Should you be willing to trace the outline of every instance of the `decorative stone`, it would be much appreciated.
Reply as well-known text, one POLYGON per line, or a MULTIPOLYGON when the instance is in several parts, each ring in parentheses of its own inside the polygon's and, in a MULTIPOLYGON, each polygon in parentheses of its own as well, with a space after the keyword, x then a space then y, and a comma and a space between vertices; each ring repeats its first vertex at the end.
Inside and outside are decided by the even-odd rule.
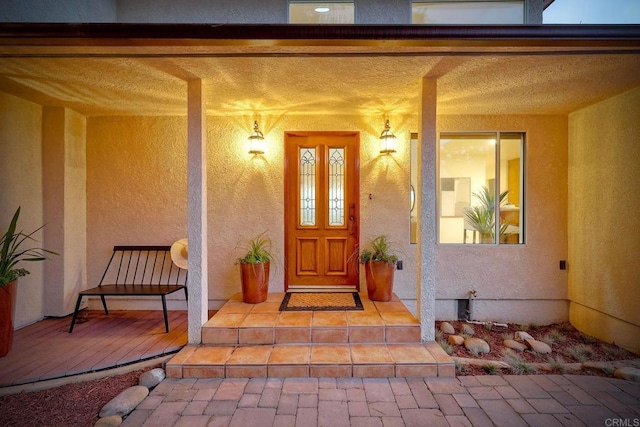
POLYGON ((156 368, 142 374, 139 379, 139 385, 147 387, 149 389, 151 389, 158 385, 161 381, 165 379, 165 371, 161 368, 156 368))
POLYGON ((503 341, 504 346, 508 348, 522 352, 527 349, 526 345, 511 339, 507 339, 503 341))
POLYGON ((440 324, 440 328, 441 332, 448 334, 455 334, 455 330, 453 326, 448 322, 443 322, 440 324))
POLYGON ((466 335, 471 336, 475 334, 474 328, 467 324, 463 324, 461 328, 461 333, 466 335))
POLYGON ((464 338, 458 335, 449 335, 448 340, 448 342, 449 344, 458 346, 463 344, 465 340, 464 338))
POLYGON ((519 331, 515 332, 515 340, 518 341, 524 341, 528 339, 534 339, 531 335, 526 332, 522 331, 519 331))
POLYGON ((149 388, 142 386, 134 386, 126 389, 106 404, 101 410, 99 414, 100 417, 108 417, 114 415, 118 415, 123 416, 127 415, 137 407, 149 394, 149 388))
POLYGON ((477 354, 480 353, 490 353, 490 347, 488 343, 482 339, 478 338, 470 337, 465 339, 464 344, 467 350, 477 354))
POLYGON ((99 419, 94 425, 94 427, 116 427, 122 424, 123 420, 121 416, 117 415, 111 415, 113 416, 104 417, 99 419))
POLYGON ((613 376, 617 378, 636 382, 640 382, 640 369, 631 367, 620 367, 615 370, 613 376))
POLYGON ((552 352, 552 350, 550 346, 543 342, 535 340, 536 339, 525 339, 525 343, 528 348, 537 353, 547 354, 552 352))

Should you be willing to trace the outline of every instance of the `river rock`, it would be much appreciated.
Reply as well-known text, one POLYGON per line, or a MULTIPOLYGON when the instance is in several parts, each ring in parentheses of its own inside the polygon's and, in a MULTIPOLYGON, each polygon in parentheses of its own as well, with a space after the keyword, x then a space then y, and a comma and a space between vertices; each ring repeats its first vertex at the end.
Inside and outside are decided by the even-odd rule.
POLYGON ((526 332, 522 331, 519 331, 515 332, 515 340, 518 341, 524 341, 528 339, 534 339, 531 335, 526 332))
POLYGON ((146 398, 149 393, 149 388, 142 386, 134 386, 126 389, 119 394, 106 404, 101 410, 99 414, 100 418, 116 415, 124 416, 129 414, 132 411, 146 398))
POLYGON ((448 342, 449 344, 458 346, 463 344, 465 340, 464 338, 458 335, 449 335, 448 340, 448 342))
POLYGON ((161 368, 156 368, 142 374, 139 379, 139 385, 147 387, 149 389, 151 389, 158 385, 161 381, 165 379, 165 371, 161 368))
POLYGON ((122 417, 118 415, 111 415, 113 416, 104 417, 99 419, 94 425, 94 427, 116 427, 121 425, 123 421, 122 417))
POLYGON ((465 339, 464 344, 467 350, 471 351, 473 353, 490 353, 490 347, 488 343, 482 339, 478 338, 470 337, 465 339))
POLYGON ((441 332, 448 334, 455 334, 455 330, 452 325, 448 322, 443 322, 440 324, 440 328, 441 332))
POLYGON ((631 367, 620 367, 615 370, 613 376, 617 378, 636 382, 640 382, 640 369, 631 367))
POLYGON ((526 345, 511 339, 507 339, 503 341, 503 345, 508 348, 522 352, 527 349, 526 345))
POLYGON ((525 339, 525 343, 528 348, 537 353, 546 354, 551 353, 552 351, 551 347, 547 344, 543 342, 535 340, 536 339, 525 339))
POLYGON ((470 336, 474 335, 475 332, 473 328, 469 325, 465 323, 465 324, 462 325, 461 329, 461 333, 466 335, 470 336))

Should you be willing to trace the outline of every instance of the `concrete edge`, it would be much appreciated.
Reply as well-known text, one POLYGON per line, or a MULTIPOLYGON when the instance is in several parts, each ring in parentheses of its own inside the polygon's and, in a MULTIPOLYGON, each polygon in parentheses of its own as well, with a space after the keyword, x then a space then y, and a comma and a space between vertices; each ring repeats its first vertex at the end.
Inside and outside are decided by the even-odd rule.
MULTIPOLYGON (((566 363, 565 365, 567 372, 573 372, 585 369, 601 369, 599 370, 614 369, 620 367, 631 367, 640 368, 640 359, 625 359, 627 360, 605 361, 592 361, 581 363, 566 363)), ((488 365, 498 368, 508 369, 509 365, 503 361, 456 357, 452 357, 454 361, 460 364, 468 366, 476 366, 480 367, 488 365)), ((529 364, 533 366, 540 371, 552 371, 551 364, 542 362, 530 362, 529 364)))
POLYGON ((176 354, 169 354, 131 364, 109 369, 82 374, 58 378, 54 379, 4 387, 0 388, 0 396, 38 391, 49 389, 72 383, 84 382, 128 373, 134 371, 158 366, 162 366, 171 358, 176 354))

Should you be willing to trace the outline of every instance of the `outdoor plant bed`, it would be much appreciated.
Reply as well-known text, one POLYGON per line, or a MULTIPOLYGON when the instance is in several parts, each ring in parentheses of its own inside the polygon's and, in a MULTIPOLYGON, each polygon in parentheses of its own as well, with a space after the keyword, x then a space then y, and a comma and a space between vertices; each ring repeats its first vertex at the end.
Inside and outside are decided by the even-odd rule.
POLYGON ((83 382, 71 383, 45 390, 21 393, 12 395, 0 396, 0 419, 3 425, 15 427, 24 426, 65 426, 69 427, 78 426, 93 426, 99 419, 98 414, 101 408, 114 397, 127 388, 138 384, 139 378, 147 369, 134 371, 124 374, 83 382))
POLYGON ((508 374, 519 373, 525 374, 546 373, 576 373, 588 375, 602 375, 611 376, 617 365, 616 361, 630 361, 631 366, 640 367, 640 357, 614 344, 605 343, 580 332, 567 322, 542 326, 509 324, 504 327, 489 323, 485 325, 475 324, 459 321, 449 321, 455 330, 455 334, 463 337, 472 336, 487 341, 491 350, 487 353, 475 353, 470 351, 463 345, 449 345, 448 340, 449 334, 441 332, 441 321, 436 321, 436 340, 456 361, 456 375, 508 374), (505 339, 514 339, 517 331, 525 331, 536 340, 544 342, 551 347, 552 352, 548 354, 537 353, 530 350, 518 351, 507 349, 504 344, 505 339), (461 333, 464 324, 473 329, 473 336, 461 333))

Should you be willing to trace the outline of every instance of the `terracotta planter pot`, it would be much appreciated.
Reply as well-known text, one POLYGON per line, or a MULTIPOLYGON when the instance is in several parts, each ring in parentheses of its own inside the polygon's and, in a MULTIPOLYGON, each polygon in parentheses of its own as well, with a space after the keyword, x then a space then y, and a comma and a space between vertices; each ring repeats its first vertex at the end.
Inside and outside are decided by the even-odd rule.
POLYGON ((242 284, 243 302, 253 304, 264 302, 267 298, 269 282, 270 262, 264 263, 240 263, 242 284))
POLYGON ((366 278, 368 297, 371 301, 375 301, 386 302, 391 300, 392 296, 395 265, 392 263, 377 261, 367 261, 364 265, 366 278))
POLYGON ((16 279, 5 286, 0 287, 0 357, 6 356, 10 351, 12 346, 14 329, 13 328, 13 316, 15 307, 16 289, 16 279))

